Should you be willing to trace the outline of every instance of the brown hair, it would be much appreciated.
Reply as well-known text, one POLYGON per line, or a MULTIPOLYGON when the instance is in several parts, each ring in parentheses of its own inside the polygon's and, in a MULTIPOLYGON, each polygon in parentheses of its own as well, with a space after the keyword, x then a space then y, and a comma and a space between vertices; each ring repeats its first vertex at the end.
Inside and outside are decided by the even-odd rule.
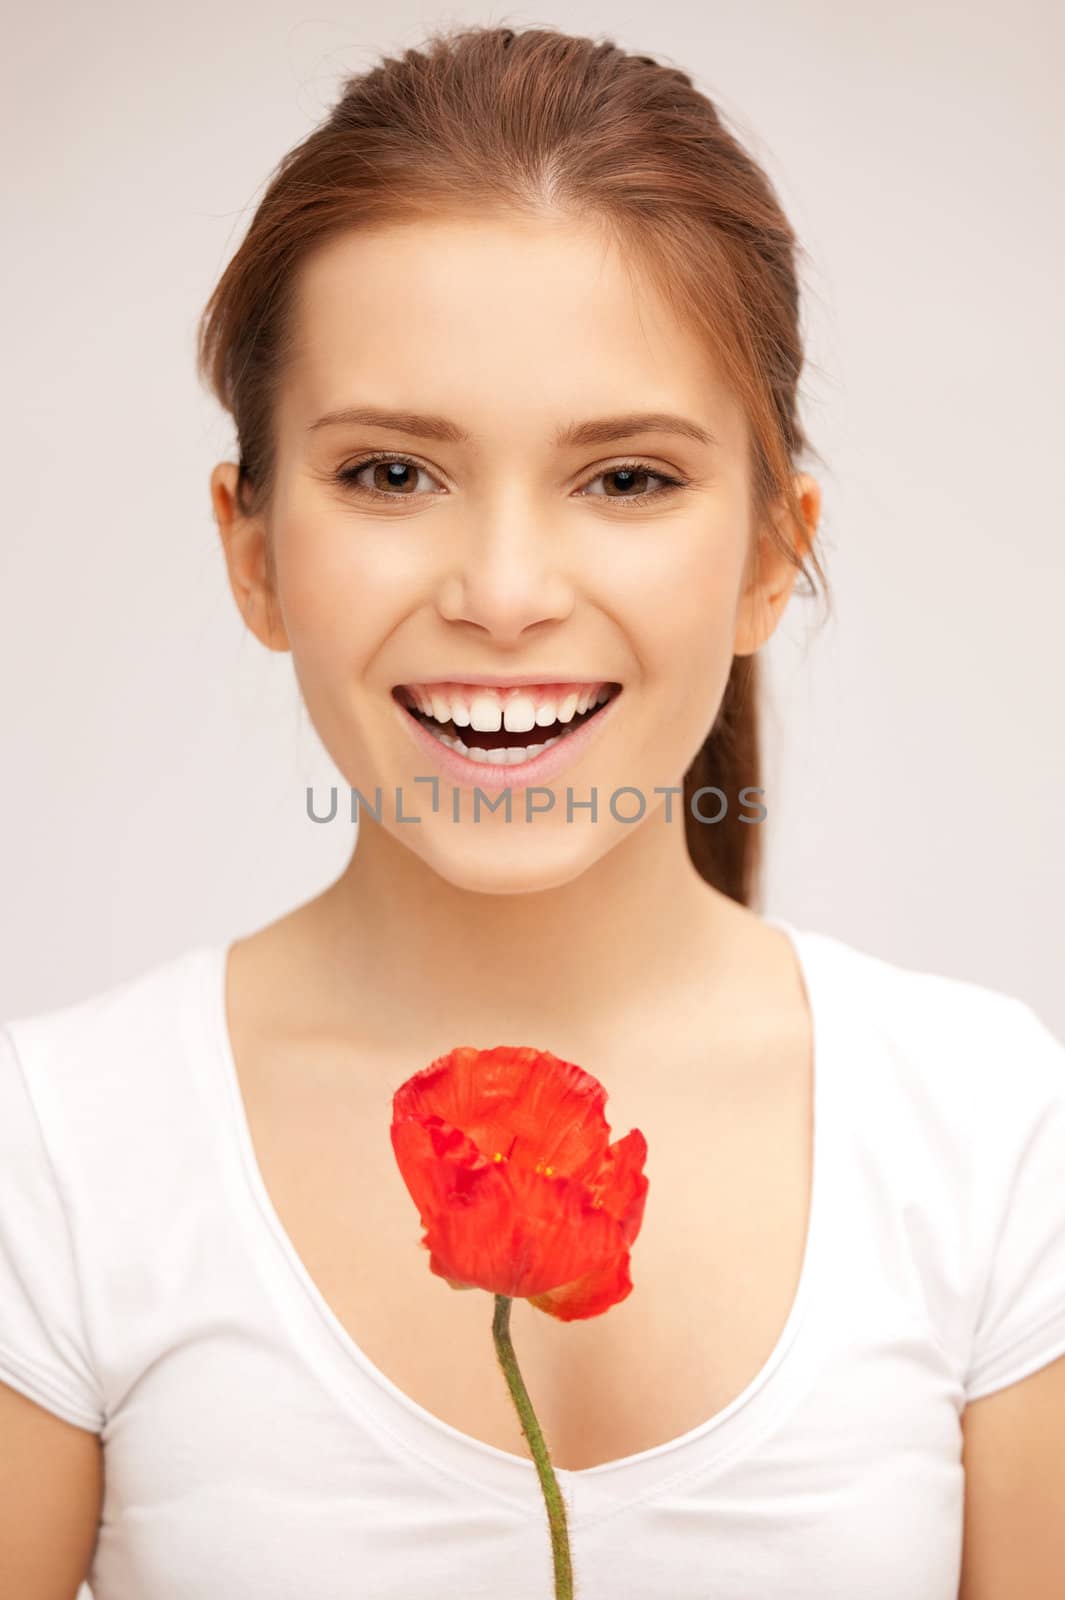
MULTIPOLYGON (((553 28, 473 27, 432 32, 425 43, 347 80, 331 115, 278 163, 246 235, 203 310, 198 333, 199 373, 235 422, 239 445, 241 510, 252 515, 269 503, 275 469, 274 406, 293 347, 298 268, 314 250, 350 228, 386 227, 447 214, 501 213, 594 219, 620 247, 628 268, 648 277, 680 320, 707 342, 743 407, 749 428, 752 515, 816 590, 805 557, 824 584, 824 572, 810 544, 798 550, 764 514, 779 496, 800 536, 805 524, 791 477, 799 454, 812 452, 797 415, 797 387, 803 360, 795 260, 799 247, 770 182, 686 73, 605 41, 567 35, 553 28)), ((685 830, 691 860, 705 880, 746 906, 760 898, 761 826, 741 818, 740 790, 761 784, 758 654, 734 658, 717 717, 684 779, 685 830), (723 791, 728 812, 717 824, 692 816, 692 796, 706 785, 723 791)), ((715 797, 703 796, 697 808, 703 817, 716 815, 715 797)))

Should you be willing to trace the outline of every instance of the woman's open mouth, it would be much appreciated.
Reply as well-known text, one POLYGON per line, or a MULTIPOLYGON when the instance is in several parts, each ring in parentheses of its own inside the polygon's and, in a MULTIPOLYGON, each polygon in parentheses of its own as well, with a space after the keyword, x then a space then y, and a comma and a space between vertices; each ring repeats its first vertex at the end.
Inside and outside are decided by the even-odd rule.
POLYGON ((440 743, 457 754, 478 763, 495 766, 518 766, 532 759, 592 721, 621 690, 620 683, 605 682, 498 689, 458 684, 400 685, 391 692, 399 704, 440 743))

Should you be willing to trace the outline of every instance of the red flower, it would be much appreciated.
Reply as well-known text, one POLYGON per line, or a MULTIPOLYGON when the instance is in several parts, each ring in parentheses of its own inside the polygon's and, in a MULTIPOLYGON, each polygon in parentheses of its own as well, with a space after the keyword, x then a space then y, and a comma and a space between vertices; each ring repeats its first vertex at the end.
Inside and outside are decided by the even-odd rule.
POLYGON ((530 1047, 499 1046, 487 1051, 460 1046, 406 1080, 393 1097, 392 1145, 404 1181, 418 1209, 432 1271, 456 1288, 478 1287, 498 1295, 525 1299, 562 1322, 601 1314, 632 1292, 628 1254, 642 1221, 648 1181, 642 1170, 648 1146, 636 1128, 611 1145, 604 1110, 606 1093, 600 1081, 576 1065, 530 1047))

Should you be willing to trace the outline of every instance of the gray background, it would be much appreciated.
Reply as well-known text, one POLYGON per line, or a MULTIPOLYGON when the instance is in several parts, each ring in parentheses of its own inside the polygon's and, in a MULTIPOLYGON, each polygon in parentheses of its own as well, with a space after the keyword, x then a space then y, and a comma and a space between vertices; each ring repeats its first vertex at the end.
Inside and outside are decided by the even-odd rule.
POLYGON ((1062 10, 1048 3, 846 5, 842 3, 574 4, 544 12, 402 4, 309 11, 275 0, 148 8, 126 4, 21 6, 7 21, 2 79, 6 148, 3 428, 5 513, 0 563, 4 783, 0 859, 0 1017, 83 997, 194 943, 237 937, 313 894, 339 871, 352 841, 348 826, 315 827, 304 818, 304 786, 338 779, 301 710, 289 656, 271 656, 244 632, 228 589, 208 497, 209 469, 234 449, 229 422, 196 384, 194 319, 245 228, 272 165, 328 111, 343 75, 420 41, 430 22, 547 23, 612 38, 692 71, 768 169, 806 248, 806 424, 825 457, 823 537, 837 616, 818 629, 821 604, 798 598, 769 648, 768 910, 892 958, 1020 994, 1065 1036, 1062 696, 1062 208, 1062 10))

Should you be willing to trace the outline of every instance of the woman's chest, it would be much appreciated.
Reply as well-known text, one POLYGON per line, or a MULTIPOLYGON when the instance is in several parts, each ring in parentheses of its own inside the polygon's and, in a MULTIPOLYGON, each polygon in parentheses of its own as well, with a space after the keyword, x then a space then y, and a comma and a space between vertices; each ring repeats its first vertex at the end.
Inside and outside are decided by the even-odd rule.
MULTIPOLYGON (((519 1299, 512 1305, 511 1332, 518 1361, 556 1466, 577 1471, 647 1450, 684 1434, 726 1407, 760 1372, 780 1339, 798 1287, 807 1232, 812 1160, 812 1077, 807 1019, 800 1015, 768 1041, 734 1041, 728 1067, 709 1072, 672 1066, 668 1093, 621 1072, 609 1088, 608 1112, 613 1138, 639 1125, 648 1141, 648 1194, 643 1224, 631 1252, 632 1293, 601 1316, 562 1324, 519 1299)), ((320 1293, 355 1344, 381 1372, 422 1407, 467 1435, 522 1457, 529 1455, 492 1341, 493 1297, 481 1290, 456 1291, 430 1272, 418 1214, 396 1166, 389 1138, 390 1102, 367 1087, 372 1078, 347 1069, 342 1081, 324 1058, 294 1073, 250 1041, 242 1052, 241 1087, 258 1165, 277 1216, 320 1293)))

